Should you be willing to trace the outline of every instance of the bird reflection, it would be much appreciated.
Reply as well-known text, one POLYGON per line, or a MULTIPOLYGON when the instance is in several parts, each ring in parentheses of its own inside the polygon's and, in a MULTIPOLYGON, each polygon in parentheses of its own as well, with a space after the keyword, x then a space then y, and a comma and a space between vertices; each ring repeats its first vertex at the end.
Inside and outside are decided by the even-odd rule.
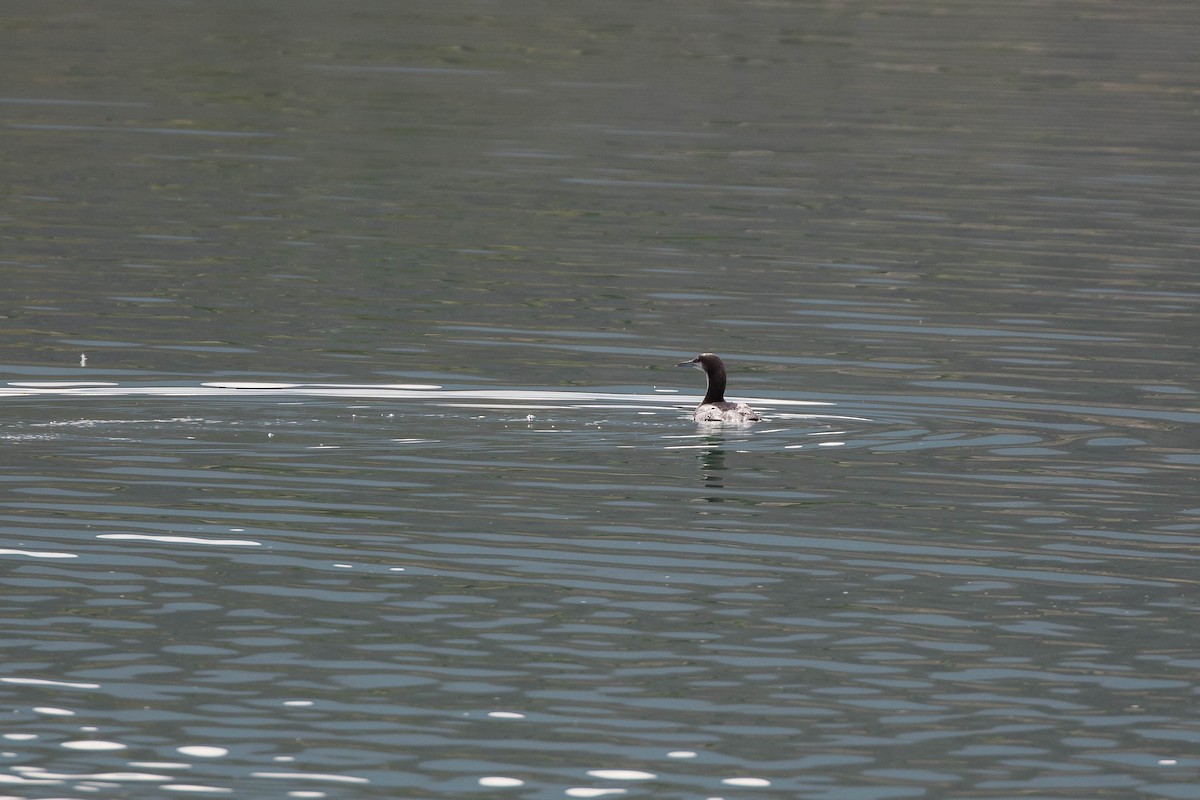
MULTIPOLYGON (((723 473, 727 468, 725 462, 726 451, 724 447, 725 437, 718 435, 708 435, 703 438, 703 447, 697 456, 702 473, 703 484, 706 488, 717 489, 724 489, 725 485, 723 473)), ((707 502, 724 502, 724 498, 711 496, 702 498, 707 502)))

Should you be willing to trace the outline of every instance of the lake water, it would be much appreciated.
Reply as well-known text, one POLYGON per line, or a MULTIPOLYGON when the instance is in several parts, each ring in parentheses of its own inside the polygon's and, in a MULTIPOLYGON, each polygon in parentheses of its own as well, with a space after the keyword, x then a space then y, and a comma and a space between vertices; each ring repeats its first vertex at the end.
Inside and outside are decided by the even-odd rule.
POLYGON ((1196 150, 1200 5, 1176 2, 702 2, 10 3, 0 13, 4 44, 0 401, 0 798, 578 798, 884 800, 895 798, 1200 798, 1200 519, 1196 323, 1200 305, 1200 151, 1196 150), (731 368, 730 394, 768 417, 751 428, 699 428, 690 419, 704 376, 672 366, 702 351, 720 352, 731 368))

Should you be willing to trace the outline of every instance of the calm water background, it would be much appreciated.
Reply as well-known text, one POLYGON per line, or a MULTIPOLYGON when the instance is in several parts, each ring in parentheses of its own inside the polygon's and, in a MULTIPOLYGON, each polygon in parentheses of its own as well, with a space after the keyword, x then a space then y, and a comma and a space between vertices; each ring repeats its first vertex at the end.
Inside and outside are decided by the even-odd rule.
POLYGON ((555 798, 1200 798, 1196 339, 1200 234, 1200 7, 1191 2, 478 2, 17 2, 3 5, 0 460, 0 797, 555 798), (722 353, 733 369, 731 392, 771 418, 750 430, 697 429, 688 416, 703 376, 670 366, 704 349, 722 353))

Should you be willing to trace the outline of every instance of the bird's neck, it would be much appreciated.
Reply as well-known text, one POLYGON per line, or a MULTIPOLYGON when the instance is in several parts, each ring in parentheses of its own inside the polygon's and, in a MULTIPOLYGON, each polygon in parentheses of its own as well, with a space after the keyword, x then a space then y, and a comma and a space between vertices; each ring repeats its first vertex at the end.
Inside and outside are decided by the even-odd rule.
POLYGON ((707 391, 702 402, 703 404, 723 402, 726 385, 726 374, 723 368, 719 367, 708 375, 707 391))

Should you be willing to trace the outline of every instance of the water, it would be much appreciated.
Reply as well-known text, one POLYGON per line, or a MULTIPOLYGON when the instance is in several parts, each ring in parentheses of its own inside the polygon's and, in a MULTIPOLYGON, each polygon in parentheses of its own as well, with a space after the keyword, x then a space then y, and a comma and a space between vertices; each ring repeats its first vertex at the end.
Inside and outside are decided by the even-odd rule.
POLYGON ((0 797, 561 798, 1200 798, 1197 635, 1196 272, 1195 46, 1200 16, 1190 3, 1011 3, 401 4, 337 4, 22 4, 5 9, 5 149, 0 494, 0 797), (752 428, 698 428, 689 419, 703 376, 671 366, 704 349, 722 353, 731 368, 730 393, 768 416, 752 428))

